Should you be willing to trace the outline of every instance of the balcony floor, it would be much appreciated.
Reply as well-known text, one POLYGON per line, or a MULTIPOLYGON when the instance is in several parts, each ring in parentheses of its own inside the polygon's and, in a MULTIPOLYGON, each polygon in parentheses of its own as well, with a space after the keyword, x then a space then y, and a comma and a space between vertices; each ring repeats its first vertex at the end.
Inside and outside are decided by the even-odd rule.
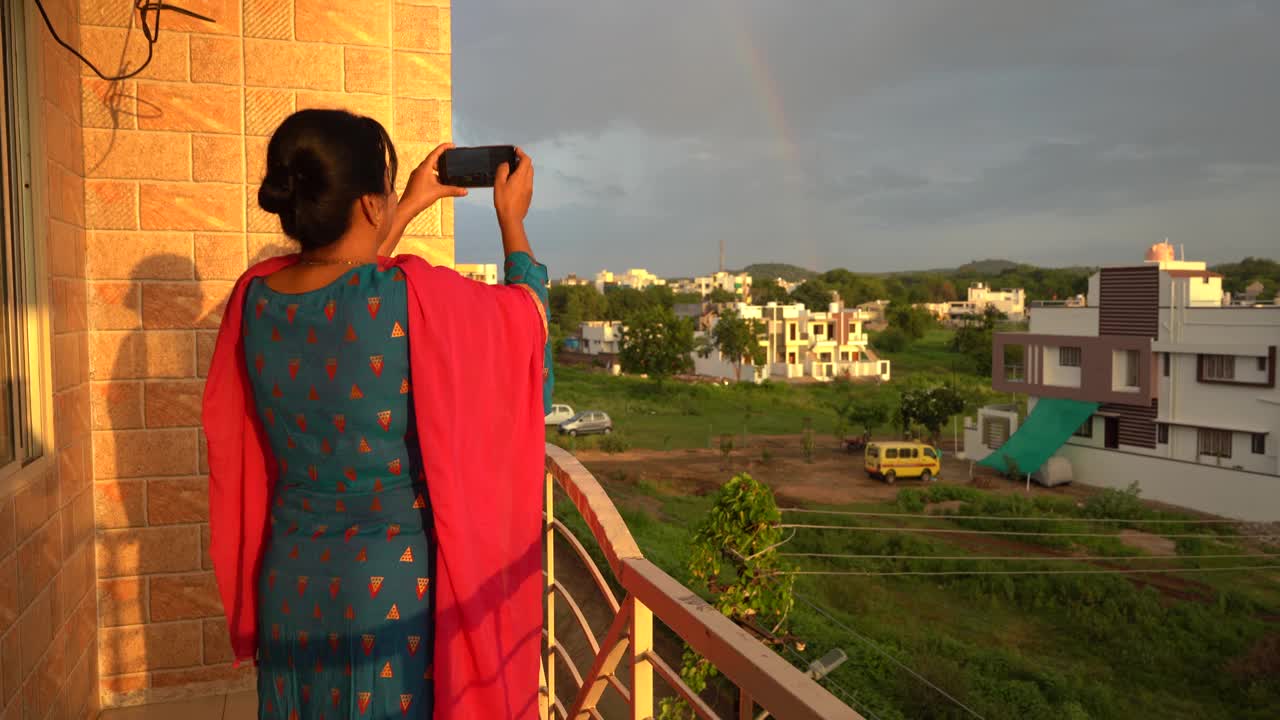
POLYGON ((257 700, 256 693, 252 691, 241 691, 236 693, 125 708, 119 708, 103 711, 99 716, 99 720, 172 720, 177 717, 186 720, 252 720, 257 717, 257 700))

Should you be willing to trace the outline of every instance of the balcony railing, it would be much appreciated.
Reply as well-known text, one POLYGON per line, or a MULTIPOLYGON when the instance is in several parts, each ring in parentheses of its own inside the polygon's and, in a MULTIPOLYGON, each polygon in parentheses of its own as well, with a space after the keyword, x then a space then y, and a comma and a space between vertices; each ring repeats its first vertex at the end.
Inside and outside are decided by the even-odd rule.
POLYGON ((644 557, 612 502, 597 480, 567 451, 547 445, 545 536, 545 614, 543 657, 543 687, 541 715, 544 720, 602 718, 601 701, 611 689, 636 720, 655 717, 655 673, 674 694, 684 699, 701 719, 718 720, 722 716, 684 683, 679 674, 655 649, 654 618, 713 664, 738 690, 738 719, 747 720, 770 716, 784 720, 863 720, 857 713, 644 557), (589 606, 573 596, 557 578, 556 535, 580 558, 598 595, 590 607, 607 606, 610 624, 602 638, 593 631, 582 608, 589 606), (598 554, 602 555, 614 582, 608 582, 590 552, 554 513, 557 487, 568 498, 589 529, 598 554), (574 657, 556 629, 558 599, 564 602, 585 637, 590 657, 574 657), (567 669, 570 692, 560 692, 558 668, 567 669), (623 599, 619 601, 613 587, 621 588, 623 599))
POLYGON ((1004 377, 1007 382, 1025 382, 1026 379, 1023 365, 1019 364, 1006 364, 1004 368, 1004 377))

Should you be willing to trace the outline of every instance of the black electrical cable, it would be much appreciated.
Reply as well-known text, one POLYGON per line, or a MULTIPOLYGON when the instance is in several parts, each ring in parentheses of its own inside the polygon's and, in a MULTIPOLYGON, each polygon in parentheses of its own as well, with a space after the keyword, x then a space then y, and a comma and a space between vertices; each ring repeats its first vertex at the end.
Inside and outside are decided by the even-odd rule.
POLYGON ((126 73, 115 76, 106 75, 86 57, 60 37, 53 25, 41 0, 35 0, 38 9, 52 37, 58 44, 71 53, 88 67, 100 78, 106 81, 118 81, 132 78, 144 71, 153 58, 153 48, 158 40, 160 29, 160 16, 163 11, 170 11, 210 23, 217 23, 214 19, 174 5, 154 0, 135 0, 134 7, 138 12, 142 30, 147 42, 147 56, 139 67, 126 73), (152 24, 148 25, 147 12, 152 13, 152 24))

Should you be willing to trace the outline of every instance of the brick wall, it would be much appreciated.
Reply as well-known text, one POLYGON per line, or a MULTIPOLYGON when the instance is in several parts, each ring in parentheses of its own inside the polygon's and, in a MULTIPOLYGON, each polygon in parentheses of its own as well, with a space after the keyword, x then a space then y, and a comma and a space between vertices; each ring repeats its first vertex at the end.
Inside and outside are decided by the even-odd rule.
MULTIPOLYGON (((0 496, 0 719, 9 720, 71 719, 91 716, 97 711, 93 531, 93 496, 91 488, 88 382, 88 341, 85 299, 83 163, 79 90, 75 65, 46 34, 31 33, 28 39, 36 63, 29 70, 35 124, 32 151, 38 193, 35 222, 47 243, 47 268, 50 275, 52 376, 55 438, 43 465, 30 466, 11 495, 0 496)), ((44 0, 51 17, 76 42, 76 0, 44 0)))
MULTIPOLYGON (((289 112, 310 107, 341 107, 377 118, 387 126, 401 154, 401 183, 432 147, 451 136, 449 0, 185 0, 177 4, 217 19, 215 26, 167 13, 151 66, 135 79, 108 85, 81 68, 85 194, 84 300, 88 337, 88 402, 92 425, 101 690, 105 706, 221 689, 251 681, 252 669, 234 670, 208 556, 207 491, 199 413, 203 382, 223 307, 234 280, 251 261, 292 249, 279 232, 278 220, 256 208, 256 195, 269 135, 289 112)), ((112 69, 140 60, 146 50, 136 30, 126 39, 130 3, 120 0, 80 0, 82 52, 112 69)), ((453 262, 452 209, 447 203, 415 221, 402 248, 442 265, 453 262)))

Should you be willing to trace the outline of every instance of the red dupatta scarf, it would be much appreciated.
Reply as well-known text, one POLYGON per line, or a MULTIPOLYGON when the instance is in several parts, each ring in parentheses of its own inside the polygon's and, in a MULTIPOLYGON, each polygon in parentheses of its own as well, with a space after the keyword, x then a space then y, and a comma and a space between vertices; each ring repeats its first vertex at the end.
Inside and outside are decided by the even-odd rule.
MULTIPOLYGON (((544 450, 542 395, 544 329, 535 297, 526 288, 482 285, 413 256, 380 259, 381 266, 401 268, 408 282, 408 332, 417 429, 433 511, 437 545, 434 674, 435 720, 537 717, 541 626, 540 588, 544 450)), ((223 317, 204 393, 202 421, 208 443, 211 555, 237 662, 255 657, 257 646, 257 584, 277 468, 258 416, 244 356, 243 304, 249 280, 274 273, 298 260, 287 255, 257 264, 236 282, 223 317)))

